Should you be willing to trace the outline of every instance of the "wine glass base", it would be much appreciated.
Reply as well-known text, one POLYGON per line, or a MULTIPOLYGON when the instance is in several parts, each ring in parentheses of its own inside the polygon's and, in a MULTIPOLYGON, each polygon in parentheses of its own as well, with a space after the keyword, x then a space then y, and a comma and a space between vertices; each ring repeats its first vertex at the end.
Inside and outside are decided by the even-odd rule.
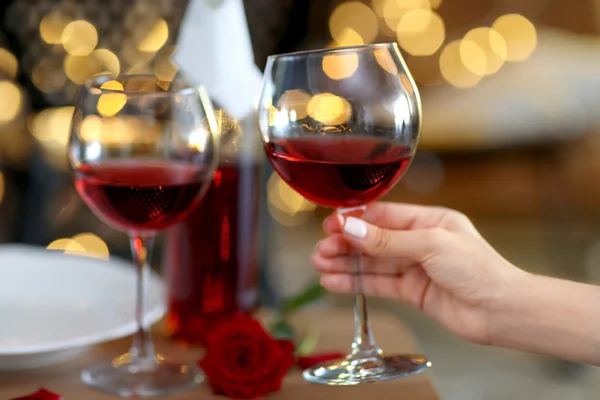
POLYGON ((129 361, 129 355, 125 355, 110 362, 100 363, 82 371, 81 376, 82 381, 88 385, 97 389, 123 397, 137 396, 142 397, 160 396, 193 388, 201 383, 204 377, 200 369, 193 365, 175 363, 167 360, 160 356, 155 359, 140 359, 129 361), (126 362, 120 362, 123 358, 126 362))
POLYGON ((357 360, 343 359, 324 362, 302 372, 303 376, 306 381, 313 383, 328 385, 353 385, 365 383, 370 383, 401 378, 420 373, 431 367, 431 364, 426 357, 419 355, 394 355, 390 356, 385 356, 380 360, 357 360))

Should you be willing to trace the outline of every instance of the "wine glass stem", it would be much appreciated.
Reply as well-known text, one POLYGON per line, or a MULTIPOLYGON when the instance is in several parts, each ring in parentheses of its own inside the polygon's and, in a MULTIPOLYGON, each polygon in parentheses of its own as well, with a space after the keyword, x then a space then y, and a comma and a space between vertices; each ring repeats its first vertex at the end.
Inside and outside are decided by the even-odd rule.
POLYGON ((363 291, 362 281, 363 265, 363 258, 362 253, 357 252, 354 256, 355 263, 354 284, 354 306, 355 328, 355 336, 352 345, 352 351, 351 358, 356 359, 364 359, 381 358, 381 351, 377 345, 373 336, 368 320, 367 305, 367 301, 363 291))
POLYGON ((146 295, 145 291, 150 271, 149 261, 152 253, 154 242, 154 236, 150 236, 133 235, 130 239, 131 250, 134 262, 137 268, 136 285, 136 303, 135 314, 137 326, 137 330, 133 336, 133 342, 129 352, 132 359, 154 361, 155 354, 154 348, 149 328, 144 320, 146 295))

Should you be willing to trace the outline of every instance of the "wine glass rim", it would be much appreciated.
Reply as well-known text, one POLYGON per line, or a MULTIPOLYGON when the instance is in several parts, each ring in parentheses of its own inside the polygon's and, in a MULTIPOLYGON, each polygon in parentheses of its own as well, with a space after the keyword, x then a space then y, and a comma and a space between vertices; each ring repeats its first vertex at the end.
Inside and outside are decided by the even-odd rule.
POLYGON ((268 60, 273 60, 285 58, 292 58, 313 55, 317 55, 329 53, 347 52, 364 50, 376 48, 388 48, 397 46, 396 42, 389 42, 385 43, 379 43, 359 45, 337 47, 298 51, 273 55, 268 56, 268 60))
POLYGON ((116 93, 131 96, 170 96, 174 94, 181 94, 185 95, 196 94, 199 88, 187 82, 185 86, 177 90, 161 92, 149 92, 133 91, 105 88, 99 87, 104 83, 114 80, 121 80, 137 78, 151 78, 161 82, 166 82, 151 74, 129 74, 113 75, 108 74, 104 75, 100 75, 90 78, 83 84, 87 91, 96 90, 103 94, 111 94, 116 93))

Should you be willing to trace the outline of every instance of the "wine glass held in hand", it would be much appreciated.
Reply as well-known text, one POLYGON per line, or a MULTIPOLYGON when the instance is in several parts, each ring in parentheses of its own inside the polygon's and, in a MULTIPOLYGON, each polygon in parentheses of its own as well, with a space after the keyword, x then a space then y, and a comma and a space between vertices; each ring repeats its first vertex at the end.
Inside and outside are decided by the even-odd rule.
MULTIPOLYGON (((415 153, 421 127, 421 106, 416 86, 406 67, 396 44, 376 44, 370 45, 310 51, 272 56, 268 59, 258 113, 261 134, 267 156, 279 176, 304 197, 321 206, 335 208, 342 214, 361 209, 365 204, 378 199, 390 190, 405 173, 415 153)), ((351 353, 344 359, 328 362, 304 371, 304 378, 311 382, 332 385, 347 385, 399 378, 421 372, 430 366, 429 360, 419 355, 384 355, 376 344, 368 324, 366 301, 361 289, 361 255, 356 255, 355 301, 355 335, 351 353)))
POLYGON ((210 102, 202 89, 191 86, 179 79, 171 83, 160 81, 152 76, 128 75, 120 77, 100 76, 91 80, 83 87, 75 109, 68 148, 69 165, 72 170, 77 191, 93 212, 107 224, 129 234, 134 262, 137 268, 136 301, 136 319, 138 326, 129 353, 82 371, 82 379, 87 385, 122 396, 156 396, 192 387, 201 382, 203 374, 193 365, 184 365, 170 361, 155 352, 148 326, 144 320, 144 286, 149 274, 149 261, 155 236, 160 231, 184 219, 199 202, 211 180, 217 160, 218 148, 217 125, 210 102))

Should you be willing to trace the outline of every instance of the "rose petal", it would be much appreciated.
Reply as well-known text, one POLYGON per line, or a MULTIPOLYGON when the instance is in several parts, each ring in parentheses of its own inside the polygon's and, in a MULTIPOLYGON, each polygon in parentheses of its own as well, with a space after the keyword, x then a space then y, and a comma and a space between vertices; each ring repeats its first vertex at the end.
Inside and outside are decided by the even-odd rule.
POLYGON ((304 370, 312 367, 323 362, 345 358, 346 354, 342 353, 334 352, 329 352, 327 353, 317 353, 306 356, 302 356, 297 358, 296 364, 298 367, 304 370))
POLYGON ((43 389, 40 389, 36 392, 22 397, 11 399, 12 400, 63 400, 63 398, 59 395, 42 388, 43 389))

